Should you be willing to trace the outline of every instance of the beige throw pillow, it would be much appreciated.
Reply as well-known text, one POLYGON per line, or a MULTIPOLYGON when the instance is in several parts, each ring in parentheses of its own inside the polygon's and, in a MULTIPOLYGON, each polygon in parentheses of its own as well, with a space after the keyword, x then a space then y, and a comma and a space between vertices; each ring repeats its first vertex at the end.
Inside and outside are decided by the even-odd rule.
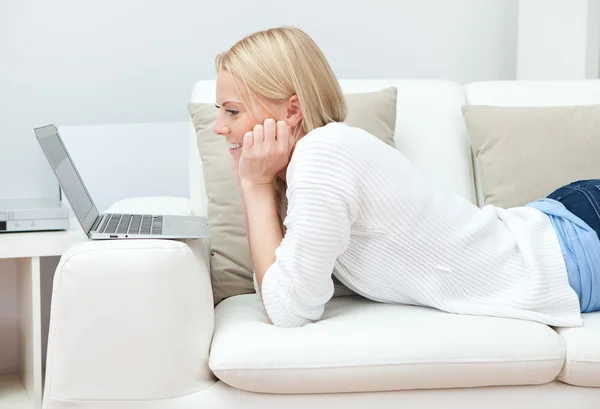
POLYGON ((600 105, 569 107, 501 107, 468 105, 463 107, 464 117, 470 137, 475 164, 476 176, 483 193, 484 204, 491 204, 506 208, 525 205, 530 202, 546 196, 561 186, 577 180, 600 177, 600 105))
MULTIPOLYGON (((210 244, 211 258, 211 277, 215 304, 231 296, 255 292, 253 284, 253 267, 247 239, 241 201, 234 175, 231 169, 228 148, 224 138, 215 134, 212 128, 218 112, 214 104, 190 103, 188 107, 197 136, 198 147, 202 162, 206 191, 208 199, 207 212, 211 234, 210 244)), ((396 121, 396 111, 397 89, 392 87, 376 92, 345 95, 348 109, 348 113, 346 123, 366 130, 394 148, 394 133, 396 121)), ((336 280, 336 297, 352 293, 336 280)))

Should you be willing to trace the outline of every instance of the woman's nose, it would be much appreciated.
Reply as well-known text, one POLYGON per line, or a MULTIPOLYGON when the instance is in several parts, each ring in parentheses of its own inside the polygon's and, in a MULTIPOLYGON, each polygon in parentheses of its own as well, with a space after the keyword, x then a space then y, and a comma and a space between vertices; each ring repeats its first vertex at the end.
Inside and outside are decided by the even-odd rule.
POLYGON ((218 118, 215 122, 213 127, 213 131, 215 134, 224 136, 228 135, 230 131, 229 127, 225 124, 218 118))

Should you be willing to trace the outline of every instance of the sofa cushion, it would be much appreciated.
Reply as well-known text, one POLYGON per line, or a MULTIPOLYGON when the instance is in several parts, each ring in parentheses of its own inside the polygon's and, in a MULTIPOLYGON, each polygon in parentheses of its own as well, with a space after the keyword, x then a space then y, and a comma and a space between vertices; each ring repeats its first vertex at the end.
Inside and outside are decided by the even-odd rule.
POLYGON ((600 162, 597 158, 600 147, 600 105, 569 107, 504 107, 476 105, 467 105, 462 108, 469 133, 475 161, 476 177, 482 191, 483 204, 491 204, 503 207, 521 206, 546 196, 561 186, 580 179, 597 178, 600 173, 600 162))
POLYGON ((329 393, 510 385, 544 384, 555 379, 561 370, 564 362, 564 349, 559 335, 548 326, 521 320, 451 314, 427 308, 376 303, 356 296, 333 299, 328 303, 322 320, 299 328, 285 329, 268 324, 262 305, 256 294, 233 297, 221 303, 215 310, 215 328, 209 364, 214 374, 225 383, 243 390, 267 393, 329 393))
POLYGON ((595 313, 582 314, 584 322, 584 327, 566 328, 561 328, 556 330, 562 335, 566 349, 566 362, 564 367, 558 378, 560 381, 577 386, 596 387, 600 387, 600 312, 593 312, 595 313))
MULTIPOLYGON (((218 113, 213 103, 190 103, 188 107, 196 134, 199 153, 200 153, 208 202, 207 211, 211 233, 211 278, 215 305, 231 296, 254 292, 253 279, 253 267, 247 240, 241 201, 233 173, 230 167, 230 156, 225 139, 215 134, 212 129, 218 113)), ((396 113, 397 88, 389 87, 376 92, 345 94, 347 109, 346 123, 366 130, 390 146, 395 147, 394 136, 396 113)), ((336 278, 336 296, 352 294, 336 278)))

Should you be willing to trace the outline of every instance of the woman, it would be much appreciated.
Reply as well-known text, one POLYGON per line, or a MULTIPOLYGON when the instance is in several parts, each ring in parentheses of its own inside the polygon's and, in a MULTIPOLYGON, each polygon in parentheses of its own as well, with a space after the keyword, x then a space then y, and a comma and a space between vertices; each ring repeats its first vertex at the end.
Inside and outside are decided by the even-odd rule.
POLYGON ((449 312, 526 319, 556 326, 581 326, 581 311, 600 310, 600 196, 599 181, 582 182, 560 189, 549 198, 518 208, 504 209, 489 205, 480 209, 460 196, 427 183, 420 173, 397 151, 362 130, 344 125, 346 112, 343 94, 331 69, 317 45, 303 32, 294 28, 278 28, 251 34, 217 57, 217 107, 220 111, 213 130, 227 139, 244 204, 249 244, 255 271, 255 284, 271 322, 277 326, 294 327, 318 320, 333 292, 332 274, 353 291, 374 301, 428 306, 449 312))

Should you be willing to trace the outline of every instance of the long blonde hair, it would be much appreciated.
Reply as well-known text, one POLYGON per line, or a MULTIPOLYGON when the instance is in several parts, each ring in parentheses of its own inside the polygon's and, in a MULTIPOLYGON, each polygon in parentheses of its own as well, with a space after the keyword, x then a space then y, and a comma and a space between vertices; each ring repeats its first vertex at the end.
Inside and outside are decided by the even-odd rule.
MULTIPOLYGON (((216 57, 216 66, 217 72, 224 70, 244 84, 250 97, 250 107, 257 103, 257 98, 276 103, 284 102, 296 94, 303 116, 301 121, 294 131, 295 139, 330 122, 343 122, 346 117, 346 106, 344 97, 337 79, 322 52, 310 36, 298 28, 292 27, 279 27, 253 33, 234 44, 230 49, 216 57)), ((277 203, 277 212, 282 231, 285 232, 284 220, 287 212, 286 182, 277 177, 274 181, 277 203)))

